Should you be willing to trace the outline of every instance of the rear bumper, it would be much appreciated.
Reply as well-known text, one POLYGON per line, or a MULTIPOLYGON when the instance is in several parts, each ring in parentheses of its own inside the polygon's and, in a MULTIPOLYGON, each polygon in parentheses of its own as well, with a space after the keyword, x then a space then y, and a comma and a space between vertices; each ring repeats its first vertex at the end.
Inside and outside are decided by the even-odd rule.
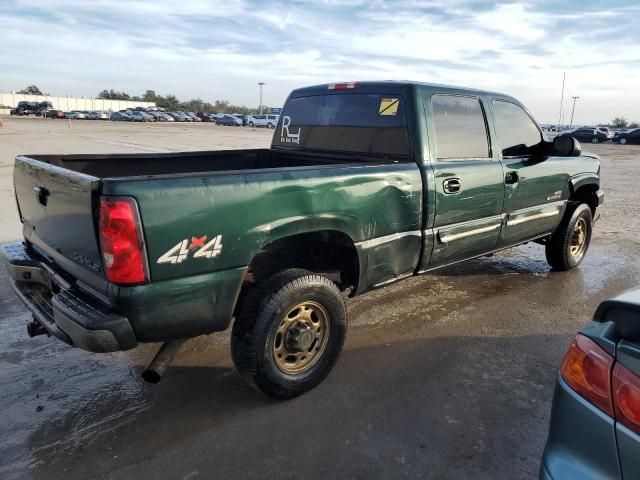
POLYGON ((96 298, 75 289, 65 280, 44 263, 31 254, 24 243, 16 243, 3 246, 0 253, 6 263, 10 282, 14 291, 33 315, 34 319, 44 327, 48 333, 70 345, 93 352, 106 352, 131 349, 138 343, 133 329, 128 319, 113 312, 110 307, 96 298))
POLYGON ((616 440, 614 420, 578 395, 563 379, 559 378, 554 392, 549 433, 542 460, 539 476, 541 480, 560 479, 578 479, 582 480, 615 479, 621 478, 616 440))

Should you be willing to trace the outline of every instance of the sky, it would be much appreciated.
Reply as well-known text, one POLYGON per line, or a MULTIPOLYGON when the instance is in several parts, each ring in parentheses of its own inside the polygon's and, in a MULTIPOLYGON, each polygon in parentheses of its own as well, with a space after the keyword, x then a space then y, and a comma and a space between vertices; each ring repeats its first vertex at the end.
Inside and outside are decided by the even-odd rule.
POLYGON ((105 88, 139 94, 150 88, 161 94, 175 94, 181 99, 225 100, 254 107, 259 103, 257 82, 264 82, 264 105, 281 106, 291 89, 312 84, 361 80, 414 80, 493 90, 513 95, 524 103, 542 124, 558 122, 563 72, 567 72, 563 112, 568 124, 573 96, 577 96, 574 124, 604 123, 617 116, 640 121, 640 5, 637 0, 596 1, 552 0, 501 2, 478 0, 340 0, 290 1, 262 0, 0 0, 0 91, 15 91, 34 83, 51 95, 93 96, 105 88))

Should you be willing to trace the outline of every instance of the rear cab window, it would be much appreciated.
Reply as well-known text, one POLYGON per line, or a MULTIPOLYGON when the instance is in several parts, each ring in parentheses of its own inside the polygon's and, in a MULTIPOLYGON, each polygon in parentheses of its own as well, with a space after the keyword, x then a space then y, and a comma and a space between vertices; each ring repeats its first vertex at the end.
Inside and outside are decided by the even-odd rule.
POLYGON ((486 159, 491 157, 487 127, 483 109, 478 97, 449 94, 434 94, 431 98, 432 115, 435 132, 436 156, 439 160, 486 159))
POLYGON ((323 94, 290 98, 280 115, 273 142, 273 147, 282 148, 303 149, 366 154, 375 156, 396 157, 401 160, 408 160, 410 151, 404 102, 401 96, 389 94, 361 93, 343 93, 339 94, 323 94))

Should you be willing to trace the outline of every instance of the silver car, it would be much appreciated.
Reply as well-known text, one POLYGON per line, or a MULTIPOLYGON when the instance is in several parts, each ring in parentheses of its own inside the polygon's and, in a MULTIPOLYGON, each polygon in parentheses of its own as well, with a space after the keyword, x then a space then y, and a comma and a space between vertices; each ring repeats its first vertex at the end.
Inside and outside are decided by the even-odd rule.
POLYGON ((87 118, 85 113, 81 111, 71 111, 66 114, 67 118, 72 119, 85 119, 87 118))

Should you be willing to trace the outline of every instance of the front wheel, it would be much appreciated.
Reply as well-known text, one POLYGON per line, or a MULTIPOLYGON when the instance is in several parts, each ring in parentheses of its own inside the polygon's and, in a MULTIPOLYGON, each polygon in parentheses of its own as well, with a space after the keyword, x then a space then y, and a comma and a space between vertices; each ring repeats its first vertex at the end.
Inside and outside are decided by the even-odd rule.
POLYGON ((592 213, 590 207, 583 203, 570 203, 563 219, 558 227, 548 240, 545 246, 545 251, 547 260, 550 266, 555 269, 564 271, 572 269, 578 266, 584 258, 589 247, 592 234, 592 213))
POLYGON ((592 139, 592 143, 595 144, 599 143, 599 139, 597 137, 593 137, 592 139))
POLYGON ((625 145, 627 143, 627 139, 623 137, 624 138, 620 138, 619 142, 621 145, 625 145))
POLYGON ((268 123, 267 127, 271 129, 275 127, 274 126, 273 123, 268 123))
POLYGON ((325 379, 337 361, 346 337, 347 317, 345 302, 337 286, 326 278, 303 269, 287 269, 276 274, 248 294, 233 325, 231 347, 234 364, 243 377, 252 385, 271 397, 279 399, 289 399, 311 390, 325 379))
POLYGON ((254 126, 254 122, 249 122, 248 125, 249 127, 253 128, 254 126))

